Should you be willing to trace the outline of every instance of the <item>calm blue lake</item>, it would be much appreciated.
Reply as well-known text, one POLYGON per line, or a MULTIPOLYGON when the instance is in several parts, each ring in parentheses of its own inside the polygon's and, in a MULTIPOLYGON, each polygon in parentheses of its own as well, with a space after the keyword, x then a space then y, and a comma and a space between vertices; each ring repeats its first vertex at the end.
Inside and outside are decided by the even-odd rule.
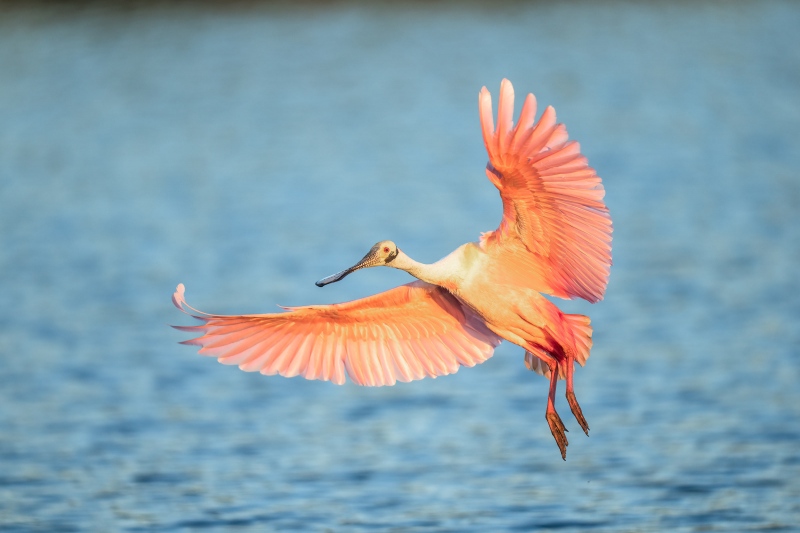
POLYGON ((800 531, 800 4, 789 2, 626 3, 612 2, 468 4, 250 3, 147 4, 5 3, 0 12, 0 531, 651 531, 800 531), (562 461, 544 418, 548 381, 524 369, 522 349, 504 343, 487 363, 451 376, 377 389, 247 374, 197 355, 168 324, 191 324, 169 302, 176 284, 184 282, 190 304, 213 313, 267 313, 282 305, 338 302, 360 297, 409 281, 405 273, 375 268, 320 290, 313 282, 359 260, 375 241, 392 239, 414 258, 430 263, 499 224, 499 195, 483 174, 486 156, 478 125, 477 94, 484 84, 496 95, 502 77, 512 80, 519 96, 534 91, 541 105, 552 104, 604 181, 614 224, 614 265, 606 299, 597 304, 558 301, 564 310, 591 315, 595 330, 593 356, 576 375, 576 392, 593 432, 585 438, 561 395, 557 405, 570 432, 567 462, 562 461))

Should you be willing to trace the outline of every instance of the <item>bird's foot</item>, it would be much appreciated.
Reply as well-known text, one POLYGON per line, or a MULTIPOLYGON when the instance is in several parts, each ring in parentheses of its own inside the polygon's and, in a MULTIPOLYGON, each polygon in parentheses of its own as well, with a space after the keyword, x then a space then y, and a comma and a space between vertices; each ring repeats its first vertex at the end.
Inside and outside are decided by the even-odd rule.
POLYGON ((572 412, 576 419, 587 436, 589 435, 589 427, 587 422, 578 403, 573 391, 567 391, 566 396, 572 412))
POLYGON ((555 410, 548 410, 546 414, 546 418, 553 436, 560 450, 563 460, 566 460, 566 448, 568 445, 568 441, 565 433, 568 431, 565 427, 560 417, 555 410))

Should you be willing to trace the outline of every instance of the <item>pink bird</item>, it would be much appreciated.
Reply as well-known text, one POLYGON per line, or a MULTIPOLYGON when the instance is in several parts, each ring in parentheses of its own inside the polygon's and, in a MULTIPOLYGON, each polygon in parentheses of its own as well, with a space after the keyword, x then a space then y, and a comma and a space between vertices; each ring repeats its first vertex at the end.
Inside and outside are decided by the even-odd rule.
POLYGON ((496 129, 493 123, 491 95, 484 86, 479 95, 479 113, 484 142, 490 158, 485 173, 500 192, 504 214, 497 230, 482 234, 478 242, 467 243, 433 264, 418 263, 389 241, 380 241, 355 265, 315 283, 320 286, 339 281, 358 269, 383 266, 404 270, 419 280, 369 297, 345 303, 284 308, 286 312, 229 316, 208 314, 192 308, 184 301, 184 284, 179 284, 172 300, 179 309, 204 323, 196 326, 174 326, 201 336, 183 343, 200 346, 199 353, 217 358, 222 363, 268 375, 299 376, 342 384, 347 376, 359 385, 378 386, 455 373, 461 365, 471 367, 488 359, 502 338, 523 348, 526 367, 550 379, 546 419, 564 460, 568 443, 565 427, 554 406, 558 379, 566 379, 566 398, 575 417, 587 436, 589 428, 573 391, 574 362, 584 366, 593 343, 589 317, 563 313, 541 293, 568 299, 578 297, 597 303, 605 294, 611 262, 611 220, 605 203, 602 183, 562 124, 557 124, 554 109, 548 106, 536 123, 536 98, 528 93, 517 124, 513 126, 514 92, 510 81, 503 79, 500 88, 496 129))

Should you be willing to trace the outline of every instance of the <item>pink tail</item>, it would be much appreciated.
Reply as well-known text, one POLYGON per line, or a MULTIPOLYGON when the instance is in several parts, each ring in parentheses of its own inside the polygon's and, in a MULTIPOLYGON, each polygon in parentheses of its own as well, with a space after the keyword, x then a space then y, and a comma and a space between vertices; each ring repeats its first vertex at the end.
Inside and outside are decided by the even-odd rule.
POLYGON ((572 331, 575 347, 575 360, 583 367, 590 355, 590 350, 593 344, 592 337, 592 329, 590 325, 590 320, 588 316, 575 314, 564 314, 563 317, 568 330, 572 331))
MULTIPOLYGON (((567 344, 572 342, 574 347, 575 359, 581 366, 584 366, 590 354, 590 350, 592 346, 592 330, 589 317, 584 315, 572 314, 562 314, 565 338, 561 340, 562 344, 567 344)), ((539 374, 549 378, 550 374, 549 367, 540 359, 531 353, 526 351, 525 356, 525 363, 527 368, 539 374)), ((559 379, 566 379, 563 367, 559 365, 559 379)))

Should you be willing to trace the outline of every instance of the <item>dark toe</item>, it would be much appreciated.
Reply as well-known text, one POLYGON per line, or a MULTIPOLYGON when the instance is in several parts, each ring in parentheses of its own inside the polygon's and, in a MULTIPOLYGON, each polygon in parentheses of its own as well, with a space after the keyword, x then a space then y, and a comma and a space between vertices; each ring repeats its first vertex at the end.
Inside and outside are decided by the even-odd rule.
POLYGON ((572 412, 576 419, 587 436, 589 435, 589 427, 575 396, 574 392, 568 391, 566 394, 566 396, 572 412))
POLYGON ((552 434, 560 450, 563 460, 566 460, 566 448, 568 445, 568 441, 566 437, 566 429, 558 414, 554 411, 546 413, 546 417, 552 434))

